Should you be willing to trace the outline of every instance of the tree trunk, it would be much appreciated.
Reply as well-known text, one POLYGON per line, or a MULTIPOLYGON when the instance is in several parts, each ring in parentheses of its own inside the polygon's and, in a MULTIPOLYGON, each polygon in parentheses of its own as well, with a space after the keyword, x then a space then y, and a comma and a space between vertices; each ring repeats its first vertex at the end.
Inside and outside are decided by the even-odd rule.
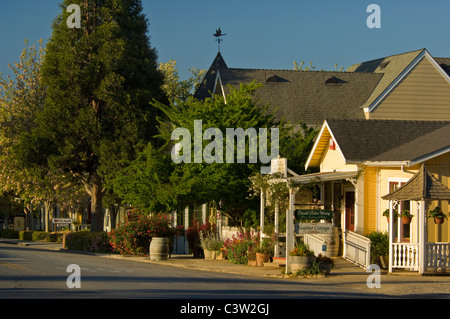
POLYGON ((116 229, 116 222, 117 216, 119 209, 119 205, 117 205, 111 204, 109 208, 110 212, 110 220, 111 230, 116 229))
POLYGON ((102 182, 99 176, 95 174, 92 178, 91 205, 91 232, 103 231, 104 221, 104 215, 102 201, 103 197, 102 186, 102 182))
POLYGON ((52 222, 51 220, 51 216, 52 218, 50 211, 51 206, 51 202, 47 200, 45 201, 44 202, 44 214, 45 232, 47 232, 51 231, 50 228, 52 222))

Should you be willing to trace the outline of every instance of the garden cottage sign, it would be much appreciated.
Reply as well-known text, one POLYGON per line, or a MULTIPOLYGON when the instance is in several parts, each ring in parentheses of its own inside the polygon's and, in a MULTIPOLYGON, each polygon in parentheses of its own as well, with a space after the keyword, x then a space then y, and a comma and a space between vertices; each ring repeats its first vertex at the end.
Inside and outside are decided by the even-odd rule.
POLYGON ((330 234, 332 233, 332 229, 333 227, 331 223, 297 223, 295 226, 295 232, 301 235, 308 234, 330 234))

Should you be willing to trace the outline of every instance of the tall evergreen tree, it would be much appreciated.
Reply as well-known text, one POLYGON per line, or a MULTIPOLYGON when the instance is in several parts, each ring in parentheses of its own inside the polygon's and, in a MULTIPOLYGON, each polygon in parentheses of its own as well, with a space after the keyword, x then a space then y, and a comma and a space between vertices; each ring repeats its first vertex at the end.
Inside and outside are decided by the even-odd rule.
POLYGON ((53 32, 47 47, 42 70, 42 78, 47 90, 44 107, 36 119, 37 127, 28 138, 36 142, 37 152, 44 154, 50 167, 63 170, 82 182, 91 198, 91 231, 103 231, 103 214, 102 199, 105 192, 105 180, 120 168, 131 162, 139 151, 151 140, 156 131, 156 120, 157 110, 148 103, 154 100, 163 101, 167 100, 161 89, 163 77, 157 69, 157 53, 150 45, 148 33, 148 22, 142 12, 141 0, 64 0, 61 6, 62 12, 54 21, 52 26, 53 32), (70 27, 67 21, 71 19, 72 12, 67 12, 67 7, 72 4, 80 5, 81 27, 70 27))

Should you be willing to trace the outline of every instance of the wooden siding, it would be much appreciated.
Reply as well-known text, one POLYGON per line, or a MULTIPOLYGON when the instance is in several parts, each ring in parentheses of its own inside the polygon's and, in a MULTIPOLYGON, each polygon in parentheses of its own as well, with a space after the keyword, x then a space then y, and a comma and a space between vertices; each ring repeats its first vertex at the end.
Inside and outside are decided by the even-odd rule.
MULTIPOLYGON (((446 242, 450 241, 450 214, 450 209, 448 201, 442 201, 440 202, 435 202, 429 207, 432 209, 439 204, 447 217, 442 225, 436 225, 431 217, 427 220, 428 224, 428 242, 446 242)), ((426 162, 427 169, 435 175, 442 183, 448 187, 450 187, 450 153, 447 153, 426 162)))
POLYGON ((425 56, 418 64, 393 90, 377 107, 373 112, 369 114, 369 119, 388 119, 411 120, 450 120, 450 83, 445 79, 425 56))
POLYGON ((357 169, 356 165, 347 165, 344 157, 342 153, 338 147, 334 150, 329 149, 329 147, 324 149, 324 153, 321 160, 320 167, 320 172, 343 171, 356 171, 357 169))
POLYGON ((366 167, 364 173, 364 208, 364 233, 367 234, 377 230, 376 227, 376 218, 377 207, 376 203, 377 199, 377 172, 375 167, 366 167))

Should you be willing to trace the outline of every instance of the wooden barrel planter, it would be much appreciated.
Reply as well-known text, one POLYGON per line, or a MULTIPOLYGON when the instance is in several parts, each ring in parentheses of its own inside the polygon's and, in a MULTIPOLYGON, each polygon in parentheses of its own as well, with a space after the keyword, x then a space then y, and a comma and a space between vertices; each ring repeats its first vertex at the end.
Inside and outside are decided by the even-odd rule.
POLYGON ((290 260, 290 269, 292 273, 294 273, 307 267, 311 265, 312 265, 316 258, 315 256, 289 256, 290 260))
POLYGON ((339 248, 340 242, 338 228, 333 226, 331 234, 320 234, 320 237, 324 238, 326 240, 327 244, 326 256, 329 257, 338 257, 339 248))
POLYGON ((260 253, 256 253, 256 266, 264 266, 264 262, 265 263, 269 262, 270 258, 270 255, 268 254, 260 253))
POLYGON ((166 237, 153 237, 150 244, 149 254, 150 256, 150 260, 167 260, 169 255, 169 239, 166 237))

